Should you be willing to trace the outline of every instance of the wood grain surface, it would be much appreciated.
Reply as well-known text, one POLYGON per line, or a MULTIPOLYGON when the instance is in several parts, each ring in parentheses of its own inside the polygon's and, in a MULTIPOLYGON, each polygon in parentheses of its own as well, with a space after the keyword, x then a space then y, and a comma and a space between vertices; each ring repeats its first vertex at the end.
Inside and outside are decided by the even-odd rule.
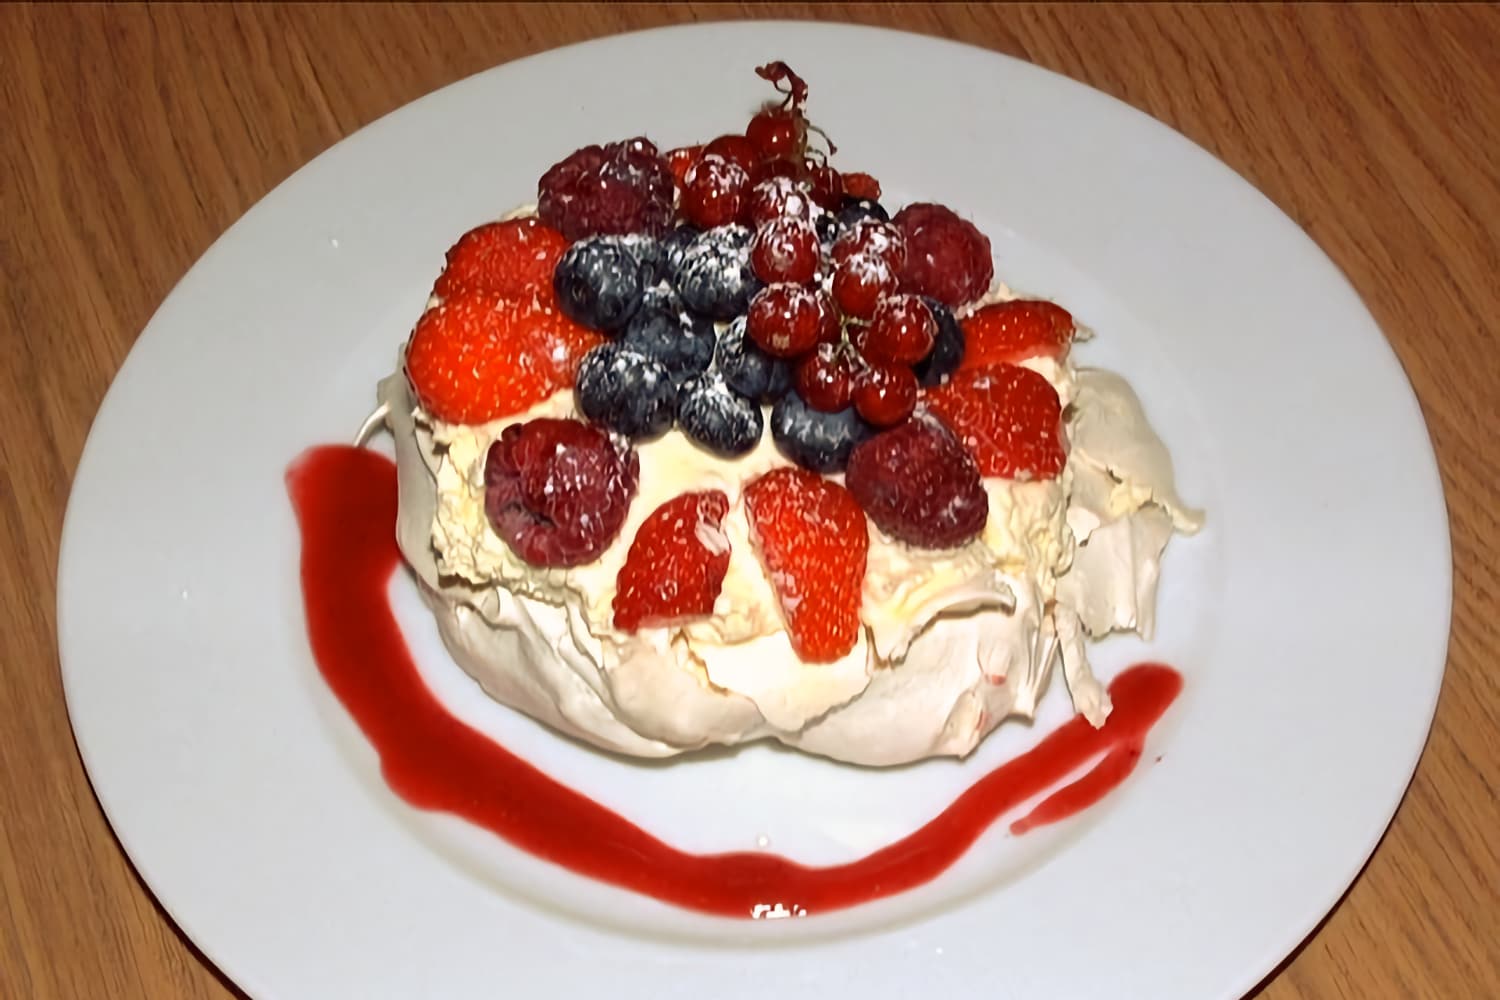
POLYGON ((1226 161, 1303 226, 1347 274, 1393 343, 1418 393, 1437 449, 1450 512, 1455 568, 1455 608, 1447 675, 1430 743, 1401 811, 1365 871, 1318 931, 1254 993, 1263 998, 1500 997, 1500 816, 1496 803, 1500 658, 1500 337, 1500 8, 1479 5, 1280 7, 886 5, 350 6, 0 6, 0 419, 3 466, 0 661, 0 998, 217 998, 236 994, 170 922, 134 873, 98 808, 72 742, 57 665, 54 602, 58 542, 69 485, 96 407, 135 339, 165 295, 215 238, 282 179, 342 137, 406 102, 476 71, 551 47, 630 29, 694 20, 773 16, 868 22, 958 39, 1030 60, 1101 89, 1163 120, 1226 161))

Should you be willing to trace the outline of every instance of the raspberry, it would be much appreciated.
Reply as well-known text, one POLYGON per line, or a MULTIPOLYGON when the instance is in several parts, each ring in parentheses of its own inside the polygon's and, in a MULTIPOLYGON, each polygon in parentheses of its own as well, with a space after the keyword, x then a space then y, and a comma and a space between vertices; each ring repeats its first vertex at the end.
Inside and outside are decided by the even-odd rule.
POLYGON ((902 276, 902 290, 934 298, 952 308, 972 302, 987 291, 993 278, 993 264, 989 240, 975 226, 944 206, 930 203, 917 203, 904 207, 893 219, 905 237, 908 254, 902 276))
POLYGON ((988 501, 976 462, 948 429, 933 421, 917 419, 883 432, 854 447, 846 472, 847 487, 878 528, 892 538, 921 548, 940 549, 960 546, 977 537, 988 519, 988 501))
POLYGON ((797 363, 793 378, 796 391, 811 408, 824 412, 836 412, 849 406, 855 383, 852 360, 846 352, 831 344, 823 343, 797 363))
POLYGON ((507 297, 520 297, 550 286, 553 269, 568 245, 561 233, 529 217, 482 225, 464 234, 446 253, 445 267, 433 287, 434 294, 445 300, 465 290, 481 291, 507 297))
POLYGON ((1073 318, 1067 310, 1047 301, 1018 299, 986 305, 961 322, 966 350, 961 367, 965 369, 982 367, 997 362, 1015 363, 1030 357, 1044 356, 1058 358, 1066 354, 1075 330, 1073 318))
POLYGON ((507 426, 487 452, 484 472, 486 516, 494 530, 520 558, 536 566, 572 566, 593 561, 607 548, 622 527, 637 486, 639 466, 634 450, 618 448, 605 431, 575 420, 544 418, 507 426))
POLYGON ((709 229, 735 222, 742 215, 750 188, 749 174, 737 164, 721 157, 705 154, 686 172, 680 207, 683 217, 691 224, 701 229, 709 229))
POLYGON ((477 424, 522 412, 557 390, 571 384, 580 359, 602 339, 568 319, 556 309, 532 299, 505 299, 483 292, 464 291, 425 312, 416 325, 406 351, 405 368, 417 399, 432 416, 449 423, 477 424))
POLYGON ((661 237, 673 221, 674 182, 671 168, 649 140, 638 138, 602 146, 585 146, 551 167, 538 182, 538 214, 541 220, 561 232, 570 242, 593 235, 643 233, 661 237))
POLYGON ((912 295, 897 295, 883 299, 877 306, 869 325, 861 334, 858 341, 859 350, 867 360, 875 364, 890 363, 913 364, 926 357, 933 346, 937 331, 937 323, 931 311, 921 299, 912 295))
POLYGON ((887 427, 900 423, 912 414, 917 400, 919 389, 917 377, 910 367, 903 365, 879 365, 866 367, 855 380, 852 396, 855 407, 860 416, 873 425, 887 427))
POLYGON ((778 357, 797 357, 813 349, 820 341, 829 338, 830 326, 836 331, 837 319, 831 302, 825 293, 786 283, 780 283, 765 287, 752 299, 747 316, 747 332, 749 337, 768 354, 778 357))
POLYGON ((612 603, 614 628, 631 633, 641 627, 658 627, 691 617, 711 615, 730 561, 731 545, 721 526, 730 506, 725 493, 715 490, 680 495, 660 505, 639 527, 617 577, 615 596, 612 603))
POLYGON ((812 472, 783 466, 759 477, 746 488, 744 498, 752 535, 763 565, 777 595, 793 649, 804 662, 830 662, 850 653, 858 639, 860 608, 869 541, 866 519, 854 497, 843 487, 812 472))
POLYGON ((1056 478, 1067 461, 1062 430, 1062 407, 1055 389, 1043 376, 1029 369, 1004 363, 955 373, 944 385, 926 390, 923 397, 928 410, 952 430, 975 457, 983 476, 1027 480, 1056 478))
POLYGON ((758 278, 768 283, 785 282, 796 284, 808 284, 815 278, 820 260, 820 251, 816 232, 810 222, 794 218, 777 218, 758 227, 750 251, 752 268, 758 278))

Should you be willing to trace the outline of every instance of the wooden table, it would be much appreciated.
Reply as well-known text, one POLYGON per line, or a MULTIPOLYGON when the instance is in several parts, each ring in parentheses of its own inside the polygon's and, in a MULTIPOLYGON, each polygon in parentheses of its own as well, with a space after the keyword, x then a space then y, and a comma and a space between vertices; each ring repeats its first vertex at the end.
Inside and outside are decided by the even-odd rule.
POLYGON ((1497 808, 1500 617, 1500 337, 1500 8, 995 8, 976 5, 813 9, 815 5, 347 7, 263 5, 251 7, 0 7, 0 258, 4 340, 0 361, 5 556, 0 580, 0 998, 223 997, 235 992, 175 929, 134 874, 96 805, 72 743, 57 667, 53 611, 58 540, 69 483, 97 405, 135 338, 168 291, 216 237, 277 183, 340 138, 417 96, 487 67, 551 47, 639 27, 734 16, 818 17, 896 26, 984 45, 1063 72, 1148 111, 1221 157, 1303 225, 1348 275, 1395 346, 1422 402, 1440 460, 1452 523, 1456 600, 1448 672, 1433 734, 1404 806, 1368 867, 1322 928, 1256 992, 1265 998, 1500 997, 1500 813, 1497 808))

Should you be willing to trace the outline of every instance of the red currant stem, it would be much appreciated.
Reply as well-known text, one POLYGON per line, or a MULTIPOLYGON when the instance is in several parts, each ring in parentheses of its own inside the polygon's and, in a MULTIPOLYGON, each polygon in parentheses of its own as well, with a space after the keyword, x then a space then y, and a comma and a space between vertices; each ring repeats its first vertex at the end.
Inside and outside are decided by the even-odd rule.
POLYGON ((808 87, 804 80, 792 71, 786 63, 778 60, 756 68, 757 75, 771 82, 778 91, 788 96, 783 103, 783 107, 789 106, 795 110, 807 99, 808 87))
MULTIPOLYGON (((827 146, 826 154, 820 151, 822 164, 826 165, 828 156, 836 154, 837 150, 836 146, 828 135, 823 129, 809 122, 805 125, 809 132, 816 133, 824 142, 827 146)), ((809 152, 814 151, 809 146, 809 152)))

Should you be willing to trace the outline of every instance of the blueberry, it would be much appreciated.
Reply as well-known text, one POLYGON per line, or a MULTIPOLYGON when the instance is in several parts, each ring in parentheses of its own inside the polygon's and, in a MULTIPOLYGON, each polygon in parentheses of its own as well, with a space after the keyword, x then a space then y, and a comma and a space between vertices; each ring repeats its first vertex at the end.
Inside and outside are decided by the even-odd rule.
POLYGON ((668 286, 658 286, 647 290, 637 311, 627 324, 619 342, 664 365, 678 385, 709 368, 713 360, 717 332, 712 321, 688 311, 678 295, 668 286))
POLYGON ((677 389, 664 365, 620 344, 608 343, 592 349, 580 362, 575 385, 575 399, 585 416, 633 440, 659 437, 671 428, 675 416, 677 389))
POLYGON ((868 219, 883 221, 889 221, 889 214, 878 201, 846 197, 836 214, 840 229, 851 228, 859 222, 868 219))
POLYGON ((937 330, 932 349, 926 357, 913 366, 921 386, 939 386, 961 363, 965 349, 965 339, 962 329, 947 306, 933 298, 924 297, 923 301, 929 308, 937 322, 937 330))
POLYGON ((818 473, 829 474, 843 471, 855 446, 873 435, 875 429, 859 417, 853 406, 834 412, 824 412, 812 409, 794 392, 787 392, 774 407, 771 416, 771 432, 778 450, 797 465, 818 473))
POLYGON ((677 415, 678 425, 689 438, 708 451, 727 458, 743 455, 754 448, 760 440, 763 429, 763 414, 759 405, 732 390, 720 373, 710 372, 699 376, 686 383, 681 389, 677 415))
POLYGON ((835 214, 825 211, 818 211, 814 219, 814 226, 821 248, 826 255, 841 231, 839 219, 835 214))
POLYGON ((673 276, 674 287, 691 310, 714 319, 726 320, 746 311, 750 299, 760 286, 749 264, 749 246, 753 234, 747 227, 726 224, 700 233, 682 250, 679 264, 673 276))
POLYGON ((699 235, 700 231, 688 225, 681 225, 670 231, 655 242, 656 251, 650 262, 652 273, 647 284, 670 283, 681 263, 684 251, 699 235))
POLYGON ((629 244, 639 238, 605 235, 586 238, 571 245, 556 265, 553 282, 561 311, 579 323, 596 330, 611 332, 622 328, 638 308, 645 286, 646 270, 629 244))
POLYGON ((791 366, 784 360, 768 355, 746 336, 746 318, 742 316, 736 318, 720 335, 716 357, 717 367, 731 388, 742 395, 762 403, 772 403, 786 393, 791 383, 791 366))

